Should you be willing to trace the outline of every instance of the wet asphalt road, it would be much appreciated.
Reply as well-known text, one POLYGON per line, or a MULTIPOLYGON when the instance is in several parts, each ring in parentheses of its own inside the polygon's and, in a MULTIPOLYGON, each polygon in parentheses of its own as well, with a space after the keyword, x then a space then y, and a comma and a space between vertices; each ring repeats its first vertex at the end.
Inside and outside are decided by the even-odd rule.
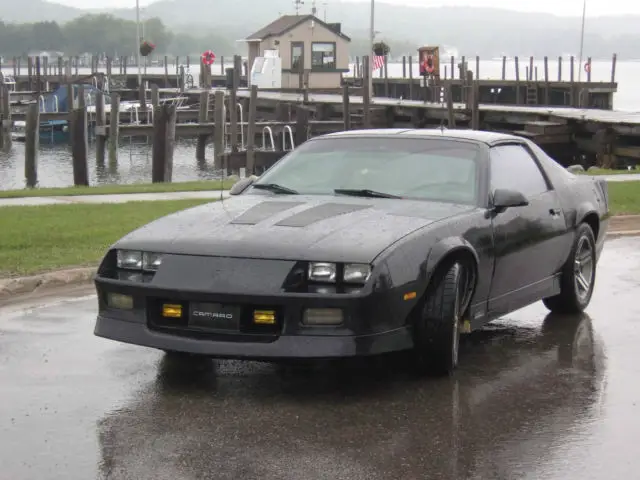
POLYGON ((469 337, 461 348, 461 366, 453 378, 419 379, 407 373, 403 356, 294 370, 259 363, 169 361, 162 353, 93 337, 95 302, 93 297, 45 299, 41 304, 0 309, 0 480, 43 479, 301 479, 638 479, 640 423, 640 296, 640 237, 609 240, 599 266, 596 291, 591 306, 583 317, 550 317, 541 303, 522 310, 469 337))

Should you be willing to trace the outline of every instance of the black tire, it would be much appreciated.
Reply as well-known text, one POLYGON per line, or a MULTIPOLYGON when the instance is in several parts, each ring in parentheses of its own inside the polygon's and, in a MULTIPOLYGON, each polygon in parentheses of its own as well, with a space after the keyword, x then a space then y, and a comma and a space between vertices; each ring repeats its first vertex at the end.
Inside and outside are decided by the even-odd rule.
POLYGON ((416 320, 414 326, 414 362, 420 373, 428 373, 438 375, 447 375, 452 373, 458 365, 458 356, 460 340, 460 318, 462 313, 460 309, 463 298, 462 288, 463 268, 460 263, 455 263, 442 272, 429 287, 421 313, 416 320))
POLYGON ((577 227, 574 244, 566 262, 561 271, 561 291, 558 295, 543 299, 544 304, 552 313, 575 314, 583 312, 590 302, 595 284, 596 272, 596 246, 593 232, 589 224, 583 223, 577 227))

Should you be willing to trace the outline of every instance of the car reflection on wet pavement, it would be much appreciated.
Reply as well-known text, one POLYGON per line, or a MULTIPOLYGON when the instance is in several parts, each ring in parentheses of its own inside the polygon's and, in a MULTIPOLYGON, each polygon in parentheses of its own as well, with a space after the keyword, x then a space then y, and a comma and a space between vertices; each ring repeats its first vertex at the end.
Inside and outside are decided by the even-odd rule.
POLYGON ((595 295, 586 315, 572 317, 548 315, 542 304, 532 305, 466 338, 461 347, 461 366, 452 378, 418 378, 408 372, 404 355, 303 366, 296 368, 249 362, 170 359, 159 352, 94 338, 95 299, 90 297, 0 311, 0 430, 2 441, 0 479, 54 478, 165 479, 589 479, 633 478, 640 465, 634 445, 640 432, 640 418, 637 413, 638 343, 640 336, 636 323, 640 309, 635 302, 640 281, 640 239, 625 238, 608 241, 600 264, 595 295))

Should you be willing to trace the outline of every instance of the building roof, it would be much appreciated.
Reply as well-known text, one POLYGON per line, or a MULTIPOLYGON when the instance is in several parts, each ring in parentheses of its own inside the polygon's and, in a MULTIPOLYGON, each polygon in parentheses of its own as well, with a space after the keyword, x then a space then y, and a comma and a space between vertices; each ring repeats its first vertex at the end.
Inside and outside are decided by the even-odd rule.
POLYGON ((274 21, 246 38, 245 41, 261 41, 273 36, 280 36, 299 25, 311 20, 333 32, 337 35, 349 41, 352 41, 349 37, 345 35, 334 26, 326 23, 313 15, 284 15, 274 21))

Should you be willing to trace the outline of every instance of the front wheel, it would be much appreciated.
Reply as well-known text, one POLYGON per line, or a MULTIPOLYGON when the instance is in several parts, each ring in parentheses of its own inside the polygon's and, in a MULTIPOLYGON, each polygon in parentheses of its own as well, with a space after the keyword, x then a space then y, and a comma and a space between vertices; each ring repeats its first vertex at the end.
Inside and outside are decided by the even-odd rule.
POLYGON ((596 246, 593 232, 589 224, 583 223, 577 229, 573 247, 561 273, 561 292, 555 296, 546 298, 542 301, 548 309, 555 313, 573 314, 583 312, 590 302, 595 284, 596 270, 596 246))
POLYGON ((461 309, 465 294, 463 268, 459 263, 454 263, 441 276, 434 279, 433 287, 429 287, 422 311, 414 326, 414 360, 420 372, 431 373, 442 375, 450 374, 457 367, 460 338, 460 327, 461 309))

